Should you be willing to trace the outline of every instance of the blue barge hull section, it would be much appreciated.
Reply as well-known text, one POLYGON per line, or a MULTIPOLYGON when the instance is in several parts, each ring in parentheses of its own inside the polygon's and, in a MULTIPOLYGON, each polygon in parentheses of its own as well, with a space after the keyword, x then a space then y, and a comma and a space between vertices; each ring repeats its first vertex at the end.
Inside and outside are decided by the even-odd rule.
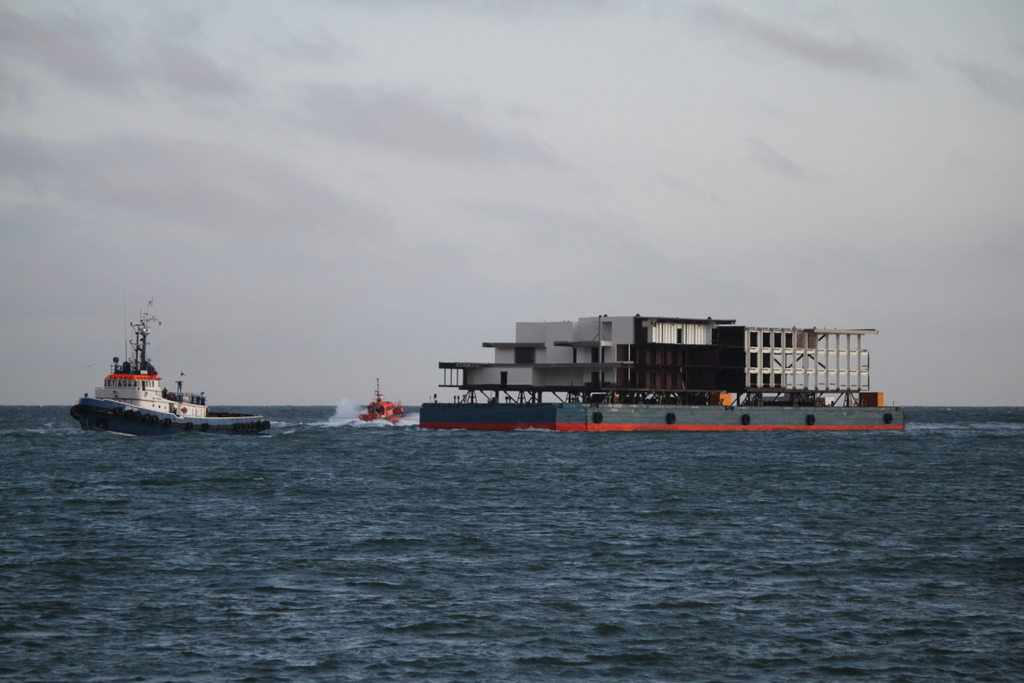
POLYGON ((430 429, 461 429, 495 431, 534 429, 558 431, 745 431, 790 430, 843 431, 862 430, 902 430, 905 423, 904 413, 899 407, 833 407, 648 405, 560 403, 427 403, 420 408, 420 427, 430 429))

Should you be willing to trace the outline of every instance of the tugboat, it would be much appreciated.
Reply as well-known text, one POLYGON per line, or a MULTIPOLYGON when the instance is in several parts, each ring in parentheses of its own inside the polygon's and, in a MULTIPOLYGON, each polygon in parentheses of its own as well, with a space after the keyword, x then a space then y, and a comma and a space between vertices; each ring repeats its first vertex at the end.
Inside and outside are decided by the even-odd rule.
POLYGON ((395 423, 404 416, 404 410, 401 401, 397 402, 385 401, 379 389, 379 377, 375 394, 375 399, 367 405, 367 409, 366 413, 360 414, 359 419, 365 422, 370 422, 379 420, 383 420, 391 423, 395 423))
POLYGON ((70 410, 71 416, 79 422, 84 431, 98 430, 130 435, 164 435, 190 431, 229 434, 257 433, 270 428, 270 423, 259 415, 213 412, 207 407, 205 393, 198 394, 183 392, 183 381, 177 381, 177 391, 171 392, 161 386, 161 378, 147 355, 147 343, 151 324, 160 322, 147 312, 141 314, 138 323, 131 323, 135 338, 131 343, 134 351, 133 358, 122 361, 114 356, 110 374, 104 379, 103 387, 97 387, 94 399, 85 394, 70 410))

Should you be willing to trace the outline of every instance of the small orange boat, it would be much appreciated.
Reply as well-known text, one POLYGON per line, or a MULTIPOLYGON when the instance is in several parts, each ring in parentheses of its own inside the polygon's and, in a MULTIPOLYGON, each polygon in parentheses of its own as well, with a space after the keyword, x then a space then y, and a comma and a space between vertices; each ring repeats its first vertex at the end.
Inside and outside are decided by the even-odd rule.
POLYGON ((392 423, 396 422, 404 416, 404 411, 401 401, 395 402, 385 401, 379 389, 379 377, 375 394, 375 399, 367 405, 367 411, 359 416, 360 420, 368 422, 379 420, 384 420, 392 423))

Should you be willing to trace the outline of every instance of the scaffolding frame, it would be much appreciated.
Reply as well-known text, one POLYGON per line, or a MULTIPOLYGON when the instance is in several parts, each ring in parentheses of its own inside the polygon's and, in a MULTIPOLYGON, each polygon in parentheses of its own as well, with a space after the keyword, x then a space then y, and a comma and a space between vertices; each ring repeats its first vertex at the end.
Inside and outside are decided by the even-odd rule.
POLYGON ((878 334, 876 330, 862 329, 784 328, 747 327, 744 336, 746 387, 747 391, 765 392, 849 393, 870 391, 870 355, 863 342, 863 336, 870 334, 878 334))

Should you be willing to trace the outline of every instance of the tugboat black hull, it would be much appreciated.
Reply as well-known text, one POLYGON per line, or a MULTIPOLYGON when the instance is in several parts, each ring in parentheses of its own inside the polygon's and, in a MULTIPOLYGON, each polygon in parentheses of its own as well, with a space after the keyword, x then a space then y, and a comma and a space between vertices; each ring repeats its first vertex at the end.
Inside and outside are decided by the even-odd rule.
POLYGON ((102 399, 82 398, 69 412, 79 423, 84 431, 107 431, 120 434, 144 436, 167 435, 189 432, 228 434, 254 434, 270 429, 270 423, 261 416, 226 413, 211 413, 205 417, 184 417, 170 413, 144 409, 125 403, 102 399))

